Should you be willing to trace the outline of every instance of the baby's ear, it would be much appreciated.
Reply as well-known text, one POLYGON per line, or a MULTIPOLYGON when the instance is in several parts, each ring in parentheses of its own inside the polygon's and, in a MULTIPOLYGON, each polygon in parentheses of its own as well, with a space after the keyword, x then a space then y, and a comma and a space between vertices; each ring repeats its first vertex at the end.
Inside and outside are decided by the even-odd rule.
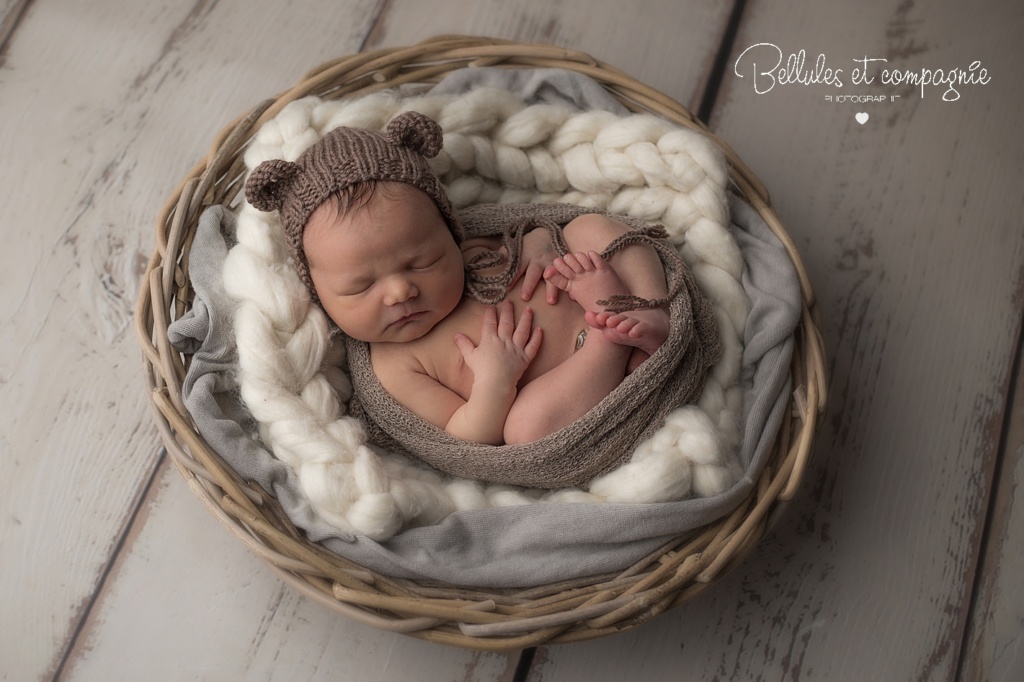
POLYGON ((292 181, 301 168, 295 163, 279 159, 272 159, 263 162, 253 170, 246 181, 245 190, 247 200, 256 208, 262 211, 268 211, 278 210, 282 207, 285 195, 289 189, 292 181))
POLYGON ((428 158, 432 158, 440 152, 443 142, 443 133, 441 127, 436 121, 421 113, 413 111, 408 111, 397 116, 389 123, 386 129, 386 136, 389 142, 398 146, 404 146, 428 158))

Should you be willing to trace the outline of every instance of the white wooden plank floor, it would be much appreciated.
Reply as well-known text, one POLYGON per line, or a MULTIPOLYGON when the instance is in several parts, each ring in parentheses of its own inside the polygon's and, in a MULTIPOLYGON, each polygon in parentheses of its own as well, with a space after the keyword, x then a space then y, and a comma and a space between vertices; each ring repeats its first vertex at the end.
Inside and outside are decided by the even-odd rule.
POLYGON ((1024 680, 1024 495, 1024 383, 1019 361, 1024 287, 1024 205, 1019 189, 1024 163, 1024 140, 1014 124, 1024 101, 1019 40, 1024 8, 1011 0, 986 2, 983 13, 952 1, 740 2, 738 32, 729 42, 731 4, 702 0, 593 1, 301 0, 284 4, 213 0, 156 4, 116 0, 1 0, 0 10, 0 213, 8 247, 0 251, 0 570, 0 679, 434 679, 629 680, 633 679, 1024 680), (526 656, 485 654, 438 646, 356 624, 294 594, 203 510, 163 459, 147 408, 130 318, 158 207, 224 123, 328 59, 367 48, 407 44, 440 33, 469 33, 562 44, 607 61, 695 109, 709 97, 712 126, 767 183, 781 218, 803 254, 819 298, 832 378, 831 403, 804 486, 781 521, 745 562, 698 599, 629 633, 589 643, 540 648, 526 656), (743 48, 774 42, 787 54, 806 49, 809 68, 819 53, 847 75, 860 56, 887 57, 892 68, 949 68, 980 60, 991 76, 989 85, 962 86, 958 102, 941 102, 941 90, 878 85, 781 85, 761 95, 732 69, 743 48), (896 102, 827 103, 826 94, 899 94, 896 102), (720 89, 714 77, 715 56, 727 49, 720 89))

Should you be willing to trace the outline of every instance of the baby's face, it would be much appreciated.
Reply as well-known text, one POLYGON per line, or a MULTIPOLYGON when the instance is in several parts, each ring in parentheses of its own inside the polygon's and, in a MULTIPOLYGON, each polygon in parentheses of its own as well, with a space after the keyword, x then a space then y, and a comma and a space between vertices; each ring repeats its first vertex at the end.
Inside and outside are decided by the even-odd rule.
POLYGON ((388 183, 387 187, 379 187, 366 204, 339 216, 330 202, 321 206, 311 215, 305 230, 303 244, 312 280, 325 311, 341 330, 353 338, 367 342, 407 342, 421 337, 455 309, 463 295, 464 275, 462 253, 432 199, 422 191, 402 183, 388 183))

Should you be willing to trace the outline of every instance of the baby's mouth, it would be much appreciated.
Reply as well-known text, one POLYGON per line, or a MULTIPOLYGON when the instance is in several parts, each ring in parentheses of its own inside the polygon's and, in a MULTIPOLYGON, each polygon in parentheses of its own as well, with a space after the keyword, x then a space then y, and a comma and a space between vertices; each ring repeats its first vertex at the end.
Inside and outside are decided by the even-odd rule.
POLYGON ((397 319, 388 325, 388 327, 400 327, 406 324, 417 320, 426 314, 426 311, 419 311, 404 316, 397 319))

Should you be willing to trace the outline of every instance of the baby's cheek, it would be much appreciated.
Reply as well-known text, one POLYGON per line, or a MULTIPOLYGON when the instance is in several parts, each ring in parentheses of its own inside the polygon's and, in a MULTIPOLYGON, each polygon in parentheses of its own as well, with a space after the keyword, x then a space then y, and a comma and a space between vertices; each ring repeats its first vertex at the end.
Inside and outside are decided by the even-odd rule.
POLYGON ((331 321, 341 329, 347 333, 352 321, 351 316, 345 306, 339 304, 336 300, 330 300, 324 305, 324 309, 331 321))

